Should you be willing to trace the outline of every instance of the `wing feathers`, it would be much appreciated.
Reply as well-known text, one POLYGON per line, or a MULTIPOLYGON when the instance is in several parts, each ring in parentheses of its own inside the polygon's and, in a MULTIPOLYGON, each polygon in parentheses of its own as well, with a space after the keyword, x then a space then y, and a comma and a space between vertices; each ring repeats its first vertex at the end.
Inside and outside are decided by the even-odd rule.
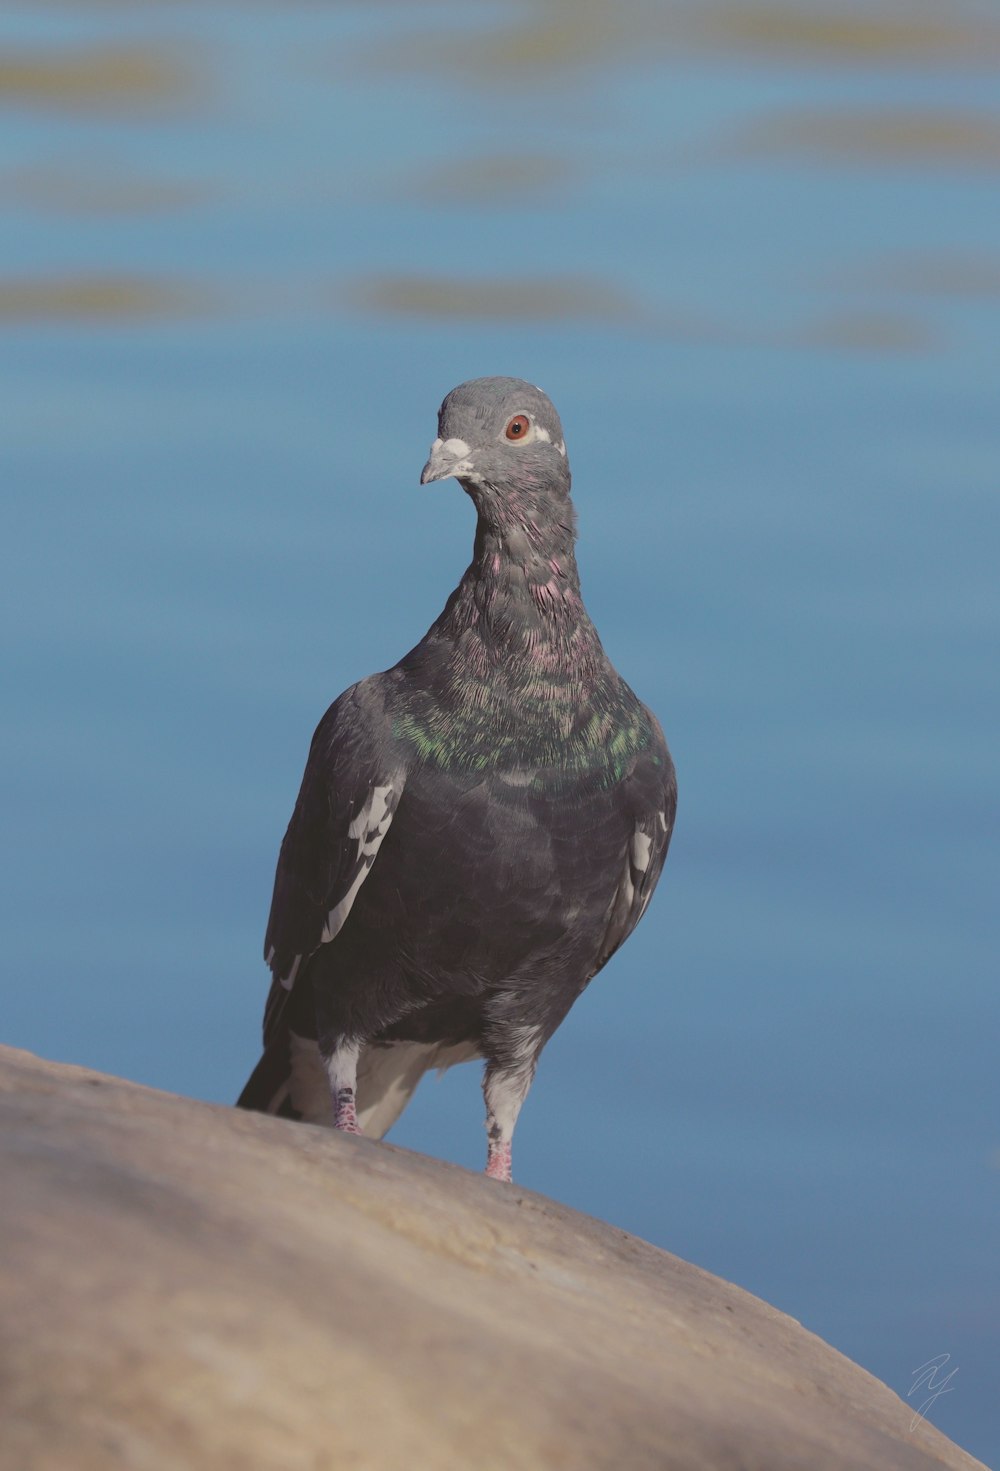
POLYGON ((290 992, 304 963, 320 945, 334 940, 343 927, 389 829, 403 789, 405 774, 387 751, 390 739, 380 675, 348 689, 331 707, 315 731, 300 791, 279 856, 264 954, 275 979, 290 992))
POLYGON ((358 892, 369 872, 394 816, 401 789, 401 782, 398 790, 391 783, 372 787, 360 814, 348 825, 348 834, 356 843, 356 854, 349 873, 346 891, 329 912, 320 937, 321 942, 326 943, 334 939, 346 921, 358 892))

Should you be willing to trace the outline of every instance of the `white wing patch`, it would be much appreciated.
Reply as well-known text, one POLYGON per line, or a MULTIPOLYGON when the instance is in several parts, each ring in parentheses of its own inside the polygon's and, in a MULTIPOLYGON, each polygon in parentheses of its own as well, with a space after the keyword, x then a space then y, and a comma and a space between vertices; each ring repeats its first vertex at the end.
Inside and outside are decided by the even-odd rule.
MULTIPOLYGON (((629 842, 618 884, 609 909, 608 920, 609 933, 621 932, 614 943, 615 948, 644 913, 652 894, 652 889, 645 877, 649 870, 653 852, 653 837, 637 824, 629 842)), ((662 814, 657 814, 661 822, 665 828, 662 814)))
MULTIPOLYGON (((653 842, 652 836, 644 831, 641 827, 637 827, 633 835, 631 846, 631 870, 630 878, 634 876, 635 887, 638 888, 649 867, 652 854, 653 842)), ((647 883, 641 897, 636 923, 644 914, 652 896, 653 888, 647 883)), ((665 815, 659 812, 657 815, 664 831, 666 831, 665 815)))
POLYGON ((391 784, 373 787, 364 806, 348 827, 348 834, 357 844, 352 880, 345 894, 329 912, 321 937, 321 942, 326 943, 334 939, 344 925, 363 882, 367 877, 381 844, 391 823, 398 794, 391 784))
POLYGON ((356 873, 350 886, 342 899, 330 910, 320 938, 322 943, 328 943, 334 939, 346 921, 361 886, 368 874, 369 868, 363 865, 356 873))
POLYGON ((391 821, 390 805, 393 792, 392 784, 384 786, 376 786, 371 789, 368 800, 359 815, 349 824, 348 835, 359 841, 361 853, 374 855, 391 821))
MULTIPOLYGON (((290 968, 286 974, 280 978, 281 985, 287 990, 292 990, 303 956, 299 954, 295 956, 290 968)), ((270 965, 274 954, 274 947, 272 947, 267 958, 266 963, 270 965)))
MULTIPOLYGON (((350 822, 347 831, 357 848, 346 866, 344 881, 347 885, 337 903, 330 909, 319 938, 319 943, 329 943, 340 932, 349 915, 358 893, 370 871, 381 844, 391 824, 402 789, 402 778, 384 785, 372 787, 362 808, 350 822)), ((295 956, 286 974, 279 979, 286 991, 292 989, 306 953, 295 956)), ((275 952, 273 946, 266 957, 268 965, 272 964, 275 952)))
POLYGON ((648 867, 652 846, 652 838, 638 827, 633 836, 631 845, 632 863, 635 869, 640 873, 644 873, 648 867))

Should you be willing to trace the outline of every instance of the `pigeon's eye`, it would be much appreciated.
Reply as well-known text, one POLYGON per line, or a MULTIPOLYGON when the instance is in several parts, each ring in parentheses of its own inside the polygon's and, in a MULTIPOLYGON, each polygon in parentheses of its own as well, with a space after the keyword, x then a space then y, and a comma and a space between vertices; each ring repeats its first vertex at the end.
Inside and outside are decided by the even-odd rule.
POLYGON ((511 419, 508 423, 505 431, 506 437, 510 440, 518 440, 523 438, 527 432, 530 426, 529 419, 523 414, 518 414, 511 419))

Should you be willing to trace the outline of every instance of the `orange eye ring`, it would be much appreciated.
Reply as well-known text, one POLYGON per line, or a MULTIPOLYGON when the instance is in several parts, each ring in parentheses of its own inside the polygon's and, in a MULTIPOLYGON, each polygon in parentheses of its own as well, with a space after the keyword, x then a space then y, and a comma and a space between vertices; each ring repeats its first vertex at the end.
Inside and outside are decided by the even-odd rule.
POLYGON ((523 439, 530 427, 530 422, 525 414, 516 414, 508 423, 505 430, 507 440, 517 441, 523 439))

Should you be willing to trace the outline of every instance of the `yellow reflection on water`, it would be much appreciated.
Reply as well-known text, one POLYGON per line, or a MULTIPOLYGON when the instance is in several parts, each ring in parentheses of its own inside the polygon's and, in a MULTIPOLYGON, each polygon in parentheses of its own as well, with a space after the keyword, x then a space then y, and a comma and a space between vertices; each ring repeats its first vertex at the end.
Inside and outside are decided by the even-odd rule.
MULTIPOLYGON (((584 111, 603 95, 594 84, 613 65, 637 75, 647 59, 663 67, 664 87, 670 83, 670 62, 698 50, 697 65, 710 72, 705 54, 721 56, 712 86, 764 59, 776 76, 802 79, 818 63, 862 74, 867 63, 878 69, 1000 65, 1000 13, 970 0, 849 0, 544 0, 455 9, 447 25, 430 6, 396 6, 373 39, 340 46, 353 74, 395 65, 435 93, 445 80, 489 89, 491 102, 521 109, 520 81, 530 88, 533 106, 556 94, 560 124, 567 118, 567 97, 584 111)), ((215 52, 200 40, 199 8, 192 4, 168 42, 25 46, 0 53, 0 104, 5 116, 30 107, 55 118, 99 120, 82 163, 46 145, 0 180, 6 205, 71 215, 60 237, 62 278, 0 279, 0 320, 134 320, 216 309, 213 293, 172 282, 170 231, 147 231, 141 244, 107 251, 103 274, 74 275, 73 244, 101 217, 139 215, 228 203, 216 187, 185 177, 203 137, 170 134, 170 123, 227 79, 225 43, 215 52), (129 146, 135 118, 163 136, 175 181, 158 180, 129 146), (117 173, 114 154, 119 148, 131 172, 117 173)), ((709 173, 721 150, 729 163, 744 154, 877 168, 996 171, 1000 163, 1000 117, 963 108, 961 89, 956 106, 914 110, 913 103, 857 108, 846 92, 844 110, 778 109, 771 89, 741 110, 729 144, 724 135, 733 111, 719 108, 695 158, 685 140, 676 145, 687 161, 709 173)), ((445 321, 605 322, 693 341, 752 341, 755 330, 649 305, 661 282, 618 287, 612 267, 599 264, 592 279, 579 227, 567 234, 567 261, 580 275, 464 278, 416 271, 402 232, 396 271, 350 279, 338 299, 370 312, 445 321)), ((505 209, 575 206, 574 186, 613 167, 644 173, 651 192, 660 188, 663 165, 653 127, 637 130, 614 158, 587 149, 568 125, 547 132, 543 118, 536 145, 502 153, 502 134, 454 131, 415 157, 373 153, 373 176, 382 168, 394 203, 505 209), (474 152, 476 136, 490 138, 481 155, 474 152)), ((882 314, 847 314, 808 331, 810 344, 870 351, 918 351, 934 344, 922 325, 890 311, 882 314)), ((277 48, 268 57, 268 119, 258 139, 273 137, 302 52, 277 48)), ((996 291, 988 262, 977 275, 955 267, 913 291, 996 291)), ((283 310, 290 287, 276 279, 242 296, 267 309, 283 310)), ((106 19, 106 5, 77 0, 75 15, 106 19)), ((322 280, 292 285, 291 294, 330 296, 322 280)), ((254 195, 262 219, 280 220, 279 203, 254 195)), ((239 92, 218 86, 222 109, 239 92)), ((686 181, 678 175, 671 184, 681 204, 686 181)), ((231 156, 222 150, 218 167, 223 179, 231 156)))
POLYGON ((911 2, 905 5, 823 6, 800 4, 729 5, 705 6, 694 24, 707 41, 742 50, 797 57, 811 56, 829 61, 896 63, 950 60, 983 63, 1000 58, 1000 24, 963 10, 961 4, 921 6, 911 2))
POLYGON ((0 54, 0 102, 14 102, 58 110, 105 111, 133 111, 191 100, 198 90, 193 71, 178 58, 151 47, 89 47, 80 49, 8 50, 0 54))
POLYGON ((867 4, 753 3, 669 0, 536 0, 497 11, 498 23, 493 29, 454 29, 449 35, 429 37, 418 29, 401 35, 398 29, 387 31, 370 53, 376 65, 430 72, 448 71, 456 81, 472 85, 536 85, 543 77, 554 82, 564 70, 632 57, 662 59, 686 47, 774 59, 789 58, 813 59, 828 65, 867 63, 921 66, 931 61, 980 67, 1000 63, 1000 20, 961 0, 942 3, 871 0, 867 4))
POLYGON ((535 154, 516 153, 455 160, 437 164, 426 170, 417 183, 407 190, 426 202, 448 204, 463 203, 508 206, 529 195, 542 195, 552 198, 561 186, 569 181, 574 171, 570 161, 539 153, 535 154))
POLYGON ((80 165, 71 169, 59 163, 18 171, 0 180, 0 191, 17 203, 35 209, 70 214, 103 216, 165 213, 196 206, 215 196, 210 188, 190 181, 164 181, 133 174, 116 174, 100 164, 80 165))
POLYGON ((209 304, 207 293, 202 289, 160 280, 109 274, 96 276, 75 276, 0 281, 0 322, 17 323, 56 321, 144 321, 154 318, 170 318, 200 312, 209 304))
POLYGON ((912 317, 887 311, 873 310, 869 311, 844 311, 812 325, 798 336, 802 346, 872 354, 918 354, 927 352, 939 345, 938 337, 927 324, 912 317))
POLYGON ((914 295, 978 298, 1000 297, 1000 257, 959 252, 896 256, 879 263, 856 277, 858 284, 914 295))
POLYGON ((640 316, 634 301, 610 284, 596 279, 523 277, 466 279, 416 274, 383 274, 360 279, 348 289, 352 303, 362 308, 391 314, 435 317, 439 319, 466 319, 524 321, 599 320, 630 323, 640 316))
POLYGON ((876 165, 893 164, 971 168, 994 170, 1000 167, 1000 119, 984 114, 938 111, 817 112, 802 110, 772 118, 742 133, 740 151, 797 154, 816 159, 876 165))

